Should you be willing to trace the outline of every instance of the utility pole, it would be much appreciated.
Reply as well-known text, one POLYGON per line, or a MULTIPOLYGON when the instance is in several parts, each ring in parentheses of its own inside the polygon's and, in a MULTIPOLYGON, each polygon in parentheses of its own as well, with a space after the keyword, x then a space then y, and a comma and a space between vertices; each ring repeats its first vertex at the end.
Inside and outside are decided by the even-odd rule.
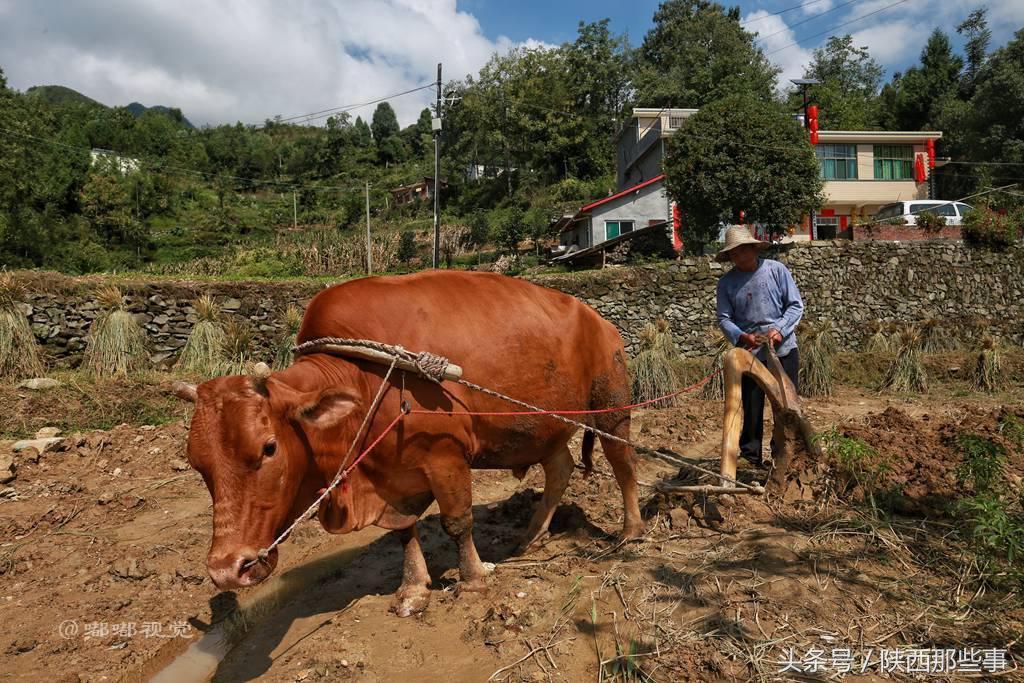
POLYGON ((367 260, 367 275, 372 275, 372 248, 370 228, 370 214, 369 191, 369 183, 367 180, 366 185, 365 206, 366 204, 366 238, 367 260))
POLYGON ((439 214, 440 164, 440 140, 442 125, 442 64, 438 62, 437 69, 436 94, 436 103, 435 116, 432 122, 432 129, 434 140, 434 167, 433 190, 434 197, 433 218, 433 250, 432 267, 436 270, 439 266, 440 221, 439 214))
POLYGON ((297 230, 297 206, 296 191, 293 187, 293 228, 297 230))

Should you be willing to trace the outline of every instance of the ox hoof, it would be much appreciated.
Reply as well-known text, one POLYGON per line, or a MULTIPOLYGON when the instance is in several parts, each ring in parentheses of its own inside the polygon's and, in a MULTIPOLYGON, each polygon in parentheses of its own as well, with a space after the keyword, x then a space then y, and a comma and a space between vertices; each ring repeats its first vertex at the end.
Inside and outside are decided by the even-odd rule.
POLYGON ((633 525, 629 525, 623 528, 619 538, 620 542, 626 542, 638 540, 644 537, 646 530, 645 525, 642 523, 633 525))
POLYGON ((416 615, 424 611, 428 606, 430 599, 430 595, 429 590, 411 592, 413 591, 397 594, 393 606, 393 610, 396 616, 404 618, 416 615))
POLYGON ((478 594, 487 592, 487 585, 485 579, 481 577, 460 581, 457 585, 457 592, 460 596, 465 593, 476 593, 478 594))
POLYGON ((550 533, 546 531, 531 539, 521 542, 517 547, 514 552, 515 555, 524 555, 534 550, 538 550, 549 537, 550 539, 550 533))

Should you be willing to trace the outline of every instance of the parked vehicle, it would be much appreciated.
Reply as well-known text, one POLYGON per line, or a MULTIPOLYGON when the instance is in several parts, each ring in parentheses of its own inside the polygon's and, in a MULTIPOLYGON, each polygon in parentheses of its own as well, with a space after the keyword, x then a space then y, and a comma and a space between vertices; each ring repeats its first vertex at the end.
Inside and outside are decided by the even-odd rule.
POLYGON ((963 217, 974 208, 962 202, 933 200, 913 200, 896 202, 883 206, 873 218, 876 222, 895 223, 899 224, 901 218, 904 225, 916 225, 916 215, 925 211, 932 212, 946 219, 946 225, 953 226, 961 226, 963 217))

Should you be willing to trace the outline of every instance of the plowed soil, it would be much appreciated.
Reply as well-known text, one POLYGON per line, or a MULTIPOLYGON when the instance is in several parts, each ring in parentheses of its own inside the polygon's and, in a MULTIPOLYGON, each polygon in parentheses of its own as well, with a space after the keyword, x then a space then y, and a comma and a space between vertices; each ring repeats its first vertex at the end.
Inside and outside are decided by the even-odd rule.
MULTIPOLYGON (((123 427, 71 436, 35 461, 16 453, 16 479, 0 488, 0 611, 7 627, 0 634, 0 680, 134 681, 156 674, 217 621, 236 643, 214 670, 215 680, 316 681, 320 680, 577 681, 619 676, 619 680, 778 680, 786 651, 971 646, 1006 648, 1011 669, 1024 655, 1024 608, 1019 594, 1000 593, 977 581, 976 566, 943 512, 945 503, 963 494, 956 481, 956 434, 969 430, 998 440, 1000 415, 1020 414, 1021 392, 968 401, 890 401, 847 389, 831 400, 815 402, 807 411, 813 424, 861 438, 891 465, 885 483, 907 502, 892 519, 878 519, 836 496, 796 501, 745 496, 705 498, 658 493, 649 485, 676 476, 678 467, 644 459, 639 470, 648 531, 643 540, 622 545, 616 541, 622 510, 618 488, 598 448, 592 477, 574 476, 545 543, 525 556, 512 555, 543 482, 537 467, 521 482, 504 472, 478 472, 475 481, 475 536, 482 559, 497 565, 485 594, 458 593, 456 555, 432 508, 421 523, 421 537, 434 582, 431 603, 422 615, 400 620, 388 610, 401 573, 401 546, 378 529, 331 537, 309 521, 283 546, 275 584, 238 593, 218 593, 206 575, 204 561, 211 531, 210 500, 201 478, 184 463, 185 424, 123 427)), ((640 411, 633 422, 635 439, 717 464, 721 406, 692 399, 673 409, 640 411)), ((1011 452, 1007 475, 1018 486, 1024 465, 1014 445, 1002 440, 1011 452)), ((741 479, 765 481, 765 472, 741 466, 741 479)), ((846 680, 881 680, 877 668, 846 680)), ((911 680, 914 675, 895 673, 885 679, 911 680)), ((826 482, 832 475, 825 466, 816 475, 826 482)))

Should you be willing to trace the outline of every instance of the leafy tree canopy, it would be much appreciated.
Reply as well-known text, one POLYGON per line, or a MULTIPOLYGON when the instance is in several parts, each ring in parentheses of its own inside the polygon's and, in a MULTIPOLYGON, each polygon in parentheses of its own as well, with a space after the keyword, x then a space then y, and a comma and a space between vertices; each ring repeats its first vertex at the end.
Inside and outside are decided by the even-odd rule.
POLYGON ((765 224, 778 233, 799 221, 801 216, 822 204, 819 167, 805 131, 782 106, 738 93, 709 104, 687 119, 682 127, 669 139, 665 167, 668 193, 681 209, 684 241, 691 246, 705 244, 717 238, 720 222, 734 222, 742 210, 747 222, 765 224))
POLYGON ((739 22, 740 12, 738 7, 724 8, 720 3, 703 0, 665 0, 654 14, 654 25, 647 34, 639 50, 639 63, 636 75, 636 105, 644 107, 698 107, 735 93, 744 93, 767 100, 773 99, 779 71, 754 43, 754 35, 744 30, 739 22))

